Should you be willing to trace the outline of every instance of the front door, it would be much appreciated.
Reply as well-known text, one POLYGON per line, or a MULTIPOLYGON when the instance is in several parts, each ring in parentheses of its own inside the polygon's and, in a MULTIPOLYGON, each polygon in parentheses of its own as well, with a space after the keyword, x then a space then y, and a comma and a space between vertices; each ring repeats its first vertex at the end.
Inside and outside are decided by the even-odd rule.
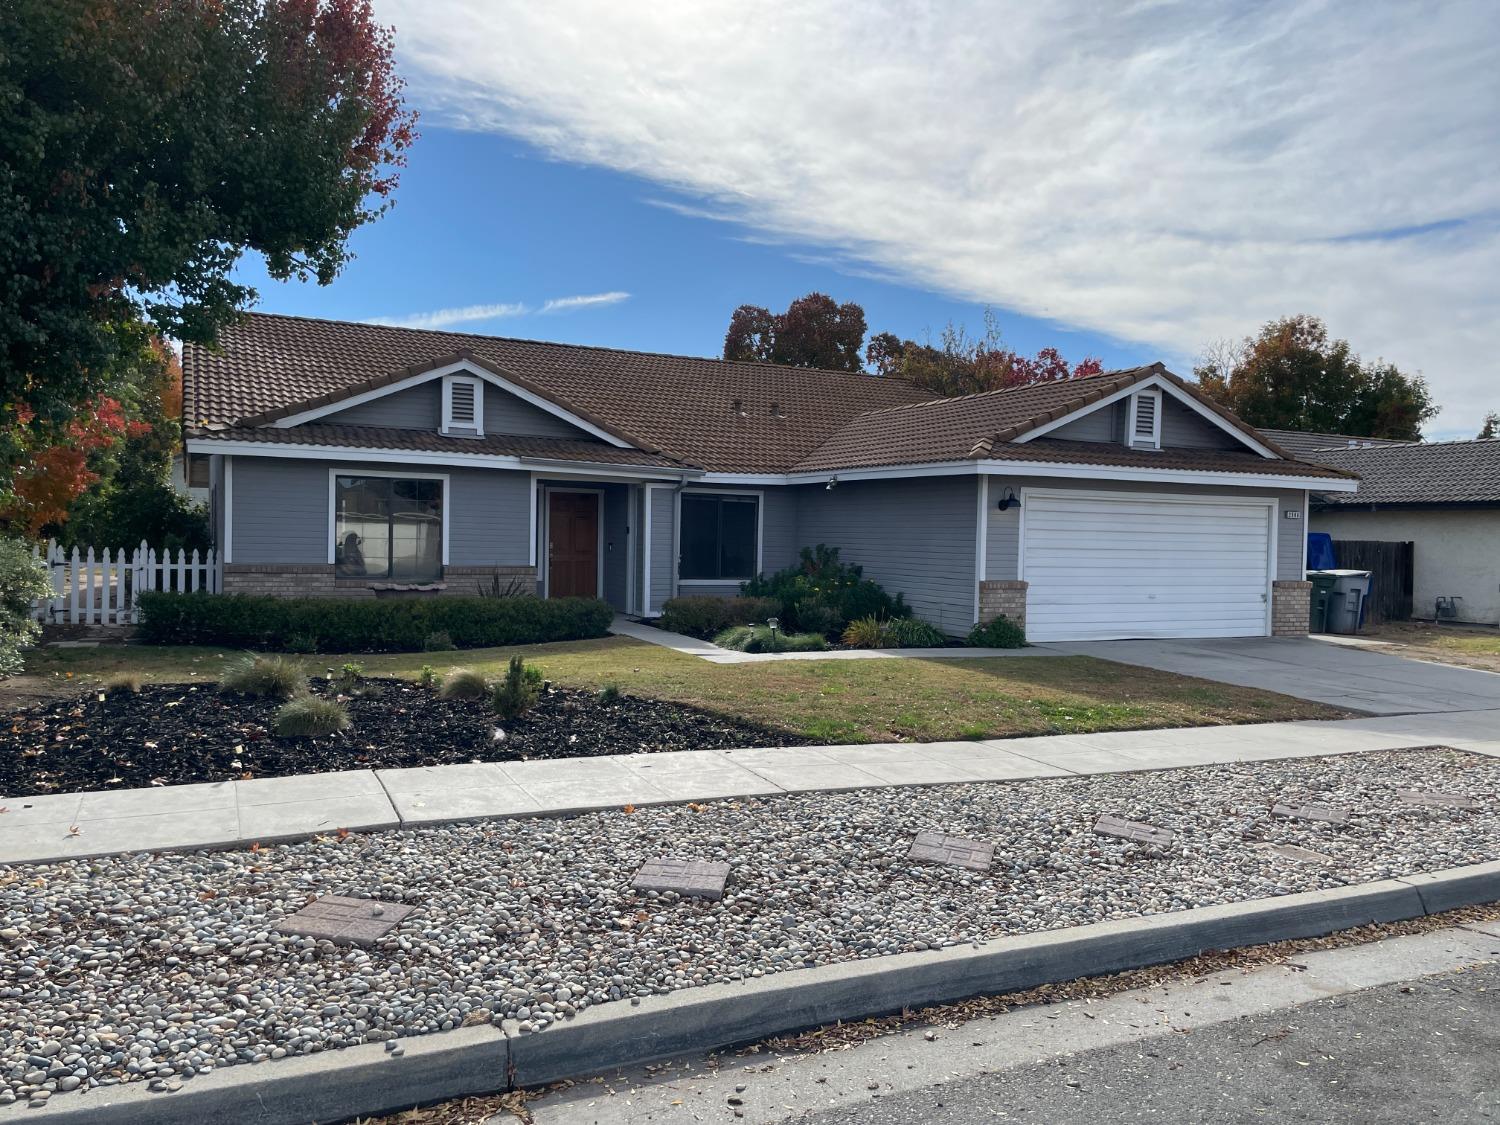
POLYGON ((550 491, 548 513, 548 569, 547 592, 549 597, 595 597, 599 595, 598 581, 599 497, 597 493, 550 491))

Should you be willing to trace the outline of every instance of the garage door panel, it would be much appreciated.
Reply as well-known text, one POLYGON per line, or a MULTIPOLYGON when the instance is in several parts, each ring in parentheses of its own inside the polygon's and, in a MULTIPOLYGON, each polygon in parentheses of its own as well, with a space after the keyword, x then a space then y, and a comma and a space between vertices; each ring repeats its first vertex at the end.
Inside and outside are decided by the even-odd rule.
POLYGON ((1024 501, 1023 578, 1028 582, 1027 633, 1035 640, 1103 639, 1133 637, 1199 637, 1264 635, 1267 630, 1270 568, 1270 508, 1264 504, 1233 504, 1219 500, 1187 501, 1142 498, 1125 494, 1074 496, 1033 494, 1024 501))

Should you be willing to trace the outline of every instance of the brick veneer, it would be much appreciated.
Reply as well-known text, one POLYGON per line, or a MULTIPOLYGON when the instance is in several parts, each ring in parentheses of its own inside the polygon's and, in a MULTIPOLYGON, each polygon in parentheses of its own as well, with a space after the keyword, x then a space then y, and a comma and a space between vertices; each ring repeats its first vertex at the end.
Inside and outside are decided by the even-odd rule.
POLYGON ((1309 631, 1311 582, 1300 580, 1278 580, 1273 582, 1272 627, 1273 635, 1280 636, 1306 635, 1309 631))
MULTIPOLYGON (((224 593, 288 597, 374 597, 377 580, 361 578, 336 578, 333 565, 231 564, 224 565, 223 587, 224 593)), ((512 579, 521 579, 527 592, 534 594, 537 588, 536 569, 529 566, 452 566, 444 568, 441 596, 476 596, 482 589, 489 590, 497 577, 502 588, 507 586, 512 579)))
POLYGON ((1002 614, 1024 630, 1026 618, 1026 603, 1028 582, 1020 580, 995 580, 979 582, 979 619, 981 623, 987 622, 1002 614))

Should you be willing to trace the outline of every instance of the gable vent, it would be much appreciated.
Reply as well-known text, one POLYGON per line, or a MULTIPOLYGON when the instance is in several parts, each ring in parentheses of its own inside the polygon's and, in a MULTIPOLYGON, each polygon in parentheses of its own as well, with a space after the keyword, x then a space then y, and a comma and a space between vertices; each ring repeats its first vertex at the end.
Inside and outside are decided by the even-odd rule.
POLYGON ((451 387, 450 421, 455 426, 471 427, 475 424, 476 408, 476 398, 474 384, 455 382, 451 387))
POLYGON ((460 436, 477 436, 483 434, 483 405, 481 385, 477 379, 463 376, 445 378, 444 388, 442 428, 444 433, 456 431, 460 436))
POLYGON ((1143 394, 1136 397, 1136 405, 1134 433, 1136 437, 1154 441, 1156 420, 1157 402, 1155 396, 1143 394))

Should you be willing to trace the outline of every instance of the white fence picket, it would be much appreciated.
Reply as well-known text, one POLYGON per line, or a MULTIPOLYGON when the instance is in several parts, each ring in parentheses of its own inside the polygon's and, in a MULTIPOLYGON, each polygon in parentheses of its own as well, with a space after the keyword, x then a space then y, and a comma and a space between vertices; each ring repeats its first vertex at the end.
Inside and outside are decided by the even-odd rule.
POLYGON ((150 591, 221 593, 222 589, 222 561, 217 550, 187 552, 183 549, 159 551, 144 541, 132 550, 107 548, 98 553, 92 546, 65 553, 55 542, 49 542, 45 548, 34 546, 33 557, 48 568, 50 593, 34 601, 31 615, 46 624, 124 625, 138 621, 138 593, 150 591))

